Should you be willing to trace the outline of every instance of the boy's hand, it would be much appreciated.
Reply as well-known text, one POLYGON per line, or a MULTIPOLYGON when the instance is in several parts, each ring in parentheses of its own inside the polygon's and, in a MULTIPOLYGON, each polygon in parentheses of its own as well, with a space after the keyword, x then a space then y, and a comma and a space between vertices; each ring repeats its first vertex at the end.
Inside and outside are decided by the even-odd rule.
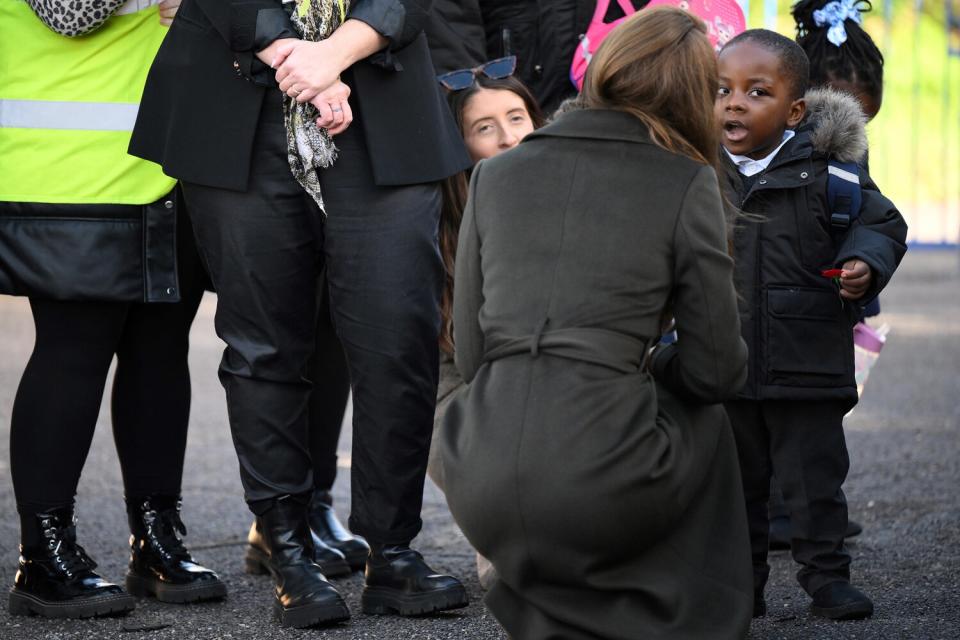
POLYGON ((857 259, 852 259, 844 263, 839 281, 840 289, 840 296, 849 300, 856 300, 861 298, 865 294, 871 283, 872 277, 872 273, 869 265, 864 261, 857 259))

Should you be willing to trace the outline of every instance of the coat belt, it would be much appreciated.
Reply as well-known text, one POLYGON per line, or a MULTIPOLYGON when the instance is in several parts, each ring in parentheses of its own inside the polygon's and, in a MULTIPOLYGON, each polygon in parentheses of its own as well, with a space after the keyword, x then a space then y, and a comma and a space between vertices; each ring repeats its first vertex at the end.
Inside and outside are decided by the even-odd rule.
POLYGON ((517 337, 487 336, 488 348, 483 361, 489 362, 508 357, 524 354, 536 357, 542 352, 550 355, 607 367, 622 373, 636 373, 642 368, 648 351, 656 341, 655 337, 646 341, 614 331, 596 328, 568 328, 544 331, 543 322, 533 334, 517 337))

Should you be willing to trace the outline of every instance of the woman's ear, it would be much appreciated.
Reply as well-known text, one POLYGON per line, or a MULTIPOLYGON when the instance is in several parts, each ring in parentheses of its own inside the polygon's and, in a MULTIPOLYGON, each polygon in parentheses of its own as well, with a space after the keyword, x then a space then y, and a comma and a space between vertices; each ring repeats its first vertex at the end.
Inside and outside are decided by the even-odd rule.
POLYGON ((806 106, 804 97, 794 101, 791 105, 787 123, 787 128, 794 128, 802 122, 806 112, 806 106))

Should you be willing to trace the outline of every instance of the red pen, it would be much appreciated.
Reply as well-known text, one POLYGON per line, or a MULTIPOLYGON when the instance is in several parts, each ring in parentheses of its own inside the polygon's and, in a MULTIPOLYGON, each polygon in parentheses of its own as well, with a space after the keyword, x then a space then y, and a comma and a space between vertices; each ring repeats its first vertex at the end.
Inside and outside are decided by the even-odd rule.
POLYGON ((833 269, 827 269, 821 271, 821 275, 826 278, 830 278, 832 279, 839 278, 841 275, 843 270, 839 268, 835 268, 833 269))

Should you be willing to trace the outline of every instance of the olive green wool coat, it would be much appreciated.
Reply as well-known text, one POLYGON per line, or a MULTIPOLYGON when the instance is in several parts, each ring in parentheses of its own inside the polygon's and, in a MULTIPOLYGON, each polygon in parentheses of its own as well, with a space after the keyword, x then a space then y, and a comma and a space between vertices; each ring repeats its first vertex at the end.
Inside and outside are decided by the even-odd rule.
POLYGON ((488 593, 487 604, 513 640, 733 639, 745 637, 752 613, 752 583, 746 523, 734 442, 720 401, 734 396, 746 376, 746 348, 741 338, 718 183, 713 169, 653 145, 641 121, 625 113, 601 109, 567 112, 554 123, 528 136, 521 146, 476 166, 461 231, 456 268, 454 315, 457 365, 467 384, 450 405, 439 436, 448 501, 454 517, 477 550, 493 562, 499 577, 488 593), (654 355, 651 374, 644 363, 648 348, 656 341, 670 300, 680 341, 654 355))

